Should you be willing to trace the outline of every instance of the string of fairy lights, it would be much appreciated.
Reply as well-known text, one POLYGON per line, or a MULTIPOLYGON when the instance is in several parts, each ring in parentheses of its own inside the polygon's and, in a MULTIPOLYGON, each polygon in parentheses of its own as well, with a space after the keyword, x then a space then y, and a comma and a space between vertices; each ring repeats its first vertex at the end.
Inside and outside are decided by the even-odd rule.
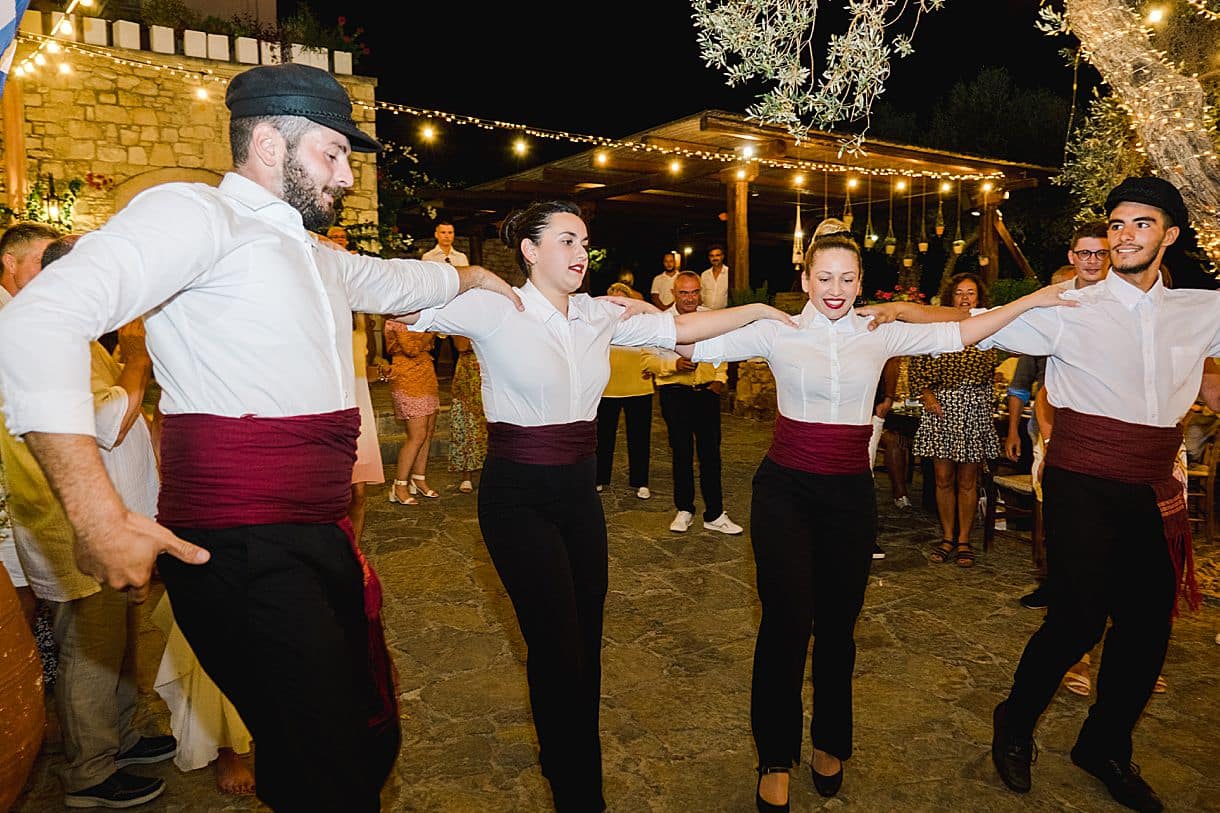
MULTIPOLYGON (((861 165, 759 156, 749 145, 733 152, 692 148, 676 145, 662 145, 563 130, 541 128, 523 124, 418 107, 380 100, 373 102, 354 100, 355 107, 375 112, 382 111, 397 115, 407 115, 422 119, 434 134, 437 124, 472 126, 491 131, 499 130, 516 134, 512 149, 520 155, 528 150, 528 138, 587 145, 596 149, 594 160, 600 166, 609 165, 611 152, 645 153, 670 157, 669 170, 675 174, 681 174, 683 160, 709 161, 732 165, 744 162, 794 172, 794 186, 800 186, 803 174, 816 172, 879 177, 925 177, 938 181, 997 181, 1005 177, 1001 170, 958 173, 908 168, 866 167, 861 165)), ((218 72, 181 63, 168 63, 129 55, 137 52, 57 38, 73 36, 66 11, 49 36, 21 31, 17 39, 35 44, 35 49, 20 62, 14 72, 21 77, 33 76, 49 63, 48 54, 57 59, 59 74, 72 73, 68 55, 107 60, 119 65, 144 68, 179 76, 194 85, 193 94, 199 100, 211 99, 210 84, 220 96, 229 79, 218 72)), ((71 8, 93 0, 73 0, 71 8)))
MULTIPOLYGON (((703 149, 671 144, 658 144, 527 125, 378 100, 373 102, 355 100, 354 106, 369 111, 412 116, 424 120, 424 139, 432 138, 440 124, 468 126, 514 133, 513 150, 520 155, 527 151, 529 138, 585 145, 594 148, 595 164, 609 166, 615 153, 643 153, 667 156, 671 173, 681 175, 684 160, 722 163, 728 165, 748 163, 793 172, 792 185, 799 190, 807 173, 846 175, 849 191, 856 177, 891 178, 891 186, 905 179, 925 178, 937 182, 941 189, 950 182, 979 182, 988 186, 1006 177, 1001 170, 960 173, 816 161, 756 155, 749 146, 732 151, 703 149)), ((20 31, 17 40, 35 45, 12 72, 19 78, 40 75, 41 69, 55 62, 54 71, 64 75, 73 73, 68 55, 108 60, 114 64, 148 69, 181 77, 191 84, 194 97, 202 102, 211 99, 210 87, 222 92, 229 78, 219 72, 179 62, 166 62, 167 55, 151 59, 140 58, 135 51, 76 41, 72 15, 78 8, 91 8, 94 0, 72 0, 56 19, 49 36, 20 31)), ((1164 70, 1155 72, 1152 66, 1142 66, 1148 80, 1140 86, 1142 104, 1123 104, 1133 120, 1133 128, 1154 127, 1175 128, 1190 131, 1196 128, 1194 101, 1199 90, 1194 76, 1184 76, 1163 51, 1155 52, 1164 70)), ((1214 0, 1186 0, 1192 11, 1208 20, 1220 20, 1220 12, 1210 7, 1214 0)), ((1220 257, 1220 236, 1199 234, 1205 252, 1220 257)), ((1192 156, 1195 160, 1216 161, 1216 150, 1207 146, 1192 156)), ((1149 21, 1132 14, 1128 24, 1143 28, 1149 21)), ((1212 139, 1199 139, 1199 144, 1210 145, 1212 139)), ((1115 31, 1112 39, 1126 33, 1115 31)))

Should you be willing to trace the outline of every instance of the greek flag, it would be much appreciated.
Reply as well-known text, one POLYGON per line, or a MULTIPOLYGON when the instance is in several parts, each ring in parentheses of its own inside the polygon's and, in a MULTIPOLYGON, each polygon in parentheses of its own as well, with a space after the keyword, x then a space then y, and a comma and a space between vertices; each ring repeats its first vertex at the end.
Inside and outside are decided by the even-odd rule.
POLYGON ((12 64, 17 44, 16 35, 21 19, 29 4, 29 0, 0 0, 0 50, 2 54, 0 58, 0 93, 3 92, 4 85, 12 64))

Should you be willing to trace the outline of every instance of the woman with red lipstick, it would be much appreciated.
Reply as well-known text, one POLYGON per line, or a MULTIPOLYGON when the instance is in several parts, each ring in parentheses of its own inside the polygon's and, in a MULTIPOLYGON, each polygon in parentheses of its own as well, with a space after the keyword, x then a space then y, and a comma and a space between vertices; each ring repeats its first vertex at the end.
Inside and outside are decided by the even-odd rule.
POLYGON ((557 810, 586 812, 604 810, 599 731, 600 664, 603 609, 607 586, 607 541, 603 510, 595 488, 597 407, 610 375, 609 345, 674 347, 675 342, 691 343, 764 318, 793 324, 785 313, 761 304, 675 316, 635 299, 598 300, 575 292, 581 287, 588 265, 588 230, 575 203, 549 200, 510 214, 500 232, 528 280, 519 290, 525 311, 500 306, 482 291, 470 291, 441 308, 425 310, 406 319, 416 329, 469 336, 480 360, 489 445, 477 501, 480 526, 490 557, 513 604, 528 651, 527 678, 543 773, 548 778, 557 810))
POLYGON ((868 452, 875 390, 885 362, 893 356, 956 351, 991 334, 1029 308, 1059 303, 1057 290, 1045 289, 1001 308, 963 321, 917 325, 893 322, 870 329, 868 319, 851 307, 861 289, 861 254, 850 235, 832 234, 815 240, 806 253, 802 287, 810 296, 794 331, 761 321, 694 345, 691 360, 713 362, 765 357, 776 379, 778 409, 773 443, 753 479, 751 530, 762 616, 756 644, 751 695, 752 728, 759 758, 758 811, 788 811, 788 770, 800 760, 803 716, 801 690, 810 635, 814 635, 813 674, 815 704, 811 725, 813 782, 821 796, 834 796, 843 781, 842 763, 852 752, 851 676, 855 658, 854 627, 861 608, 871 563, 876 521, 875 495, 868 452))

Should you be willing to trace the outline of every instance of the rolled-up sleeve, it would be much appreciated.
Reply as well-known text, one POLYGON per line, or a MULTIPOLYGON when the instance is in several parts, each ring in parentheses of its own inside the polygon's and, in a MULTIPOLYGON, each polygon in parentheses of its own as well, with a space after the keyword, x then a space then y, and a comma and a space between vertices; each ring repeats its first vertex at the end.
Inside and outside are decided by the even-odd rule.
POLYGON ((619 321, 615 324, 612 343, 621 346, 654 346, 672 350, 676 343, 676 330, 672 311, 664 311, 660 313, 637 314, 625 320, 619 321))

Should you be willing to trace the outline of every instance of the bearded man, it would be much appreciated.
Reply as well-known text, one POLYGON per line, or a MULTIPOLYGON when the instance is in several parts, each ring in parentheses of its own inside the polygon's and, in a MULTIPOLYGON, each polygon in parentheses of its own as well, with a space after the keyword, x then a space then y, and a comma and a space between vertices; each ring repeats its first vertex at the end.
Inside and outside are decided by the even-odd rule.
POLYGON ((203 667, 238 710, 258 744, 256 794, 274 810, 375 810, 399 743, 397 713, 379 616, 380 588, 345 525, 359 424, 351 343, 351 311, 398 314, 444 304, 467 288, 486 287, 520 303, 507 284, 483 268, 352 255, 323 245, 308 234, 329 224, 353 177, 348 154, 381 149, 352 119, 350 98, 333 76, 310 66, 288 64, 255 67, 234 77, 227 90, 233 168, 218 185, 170 183, 147 190, 43 273, 0 313, 0 383, 9 430, 25 436, 75 529, 79 569, 111 587, 145 596, 155 559, 178 622, 203 667), (156 522, 126 507, 111 484, 97 452, 88 373, 88 340, 142 316, 162 400, 162 483, 156 522))

